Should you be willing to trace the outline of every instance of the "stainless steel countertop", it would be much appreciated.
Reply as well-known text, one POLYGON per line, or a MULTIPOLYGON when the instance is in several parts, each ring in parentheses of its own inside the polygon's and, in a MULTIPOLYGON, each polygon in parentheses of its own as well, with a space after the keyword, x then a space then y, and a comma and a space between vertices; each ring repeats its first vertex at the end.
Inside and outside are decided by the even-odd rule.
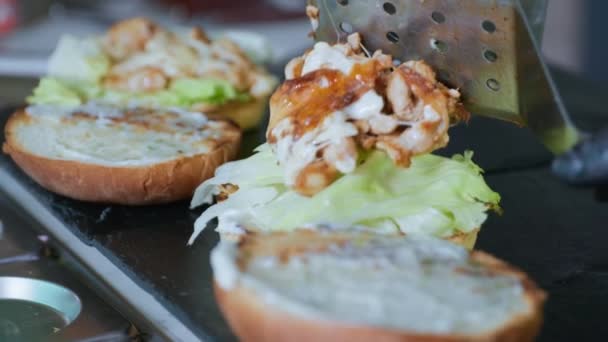
MULTIPOLYGON (((0 321, 13 326, 10 341, 17 341, 25 338, 22 334, 27 334, 27 339, 47 340, 51 339, 61 341, 129 341, 129 331, 131 324, 93 292, 85 284, 75 273, 71 271, 60 255, 53 251, 53 241, 49 241, 47 236, 36 234, 36 223, 20 214, 20 211, 0 192, 0 279, 7 277, 20 277, 47 281, 68 289, 75 293, 82 305, 82 310, 75 320, 69 325, 51 336, 36 334, 36 327, 41 327, 54 310, 46 310, 34 312, 40 316, 32 317, 26 312, 27 306, 19 305, 13 307, 20 312, 0 313, 0 321), (22 325, 28 327, 27 331, 17 329, 22 325), (29 321, 18 321, 29 319, 29 321)), ((0 340, 4 340, 6 331, 0 331, 0 340)), ((23 288, 21 294, 33 290, 23 288)), ((49 295, 46 293, 38 293, 39 296, 49 295)))

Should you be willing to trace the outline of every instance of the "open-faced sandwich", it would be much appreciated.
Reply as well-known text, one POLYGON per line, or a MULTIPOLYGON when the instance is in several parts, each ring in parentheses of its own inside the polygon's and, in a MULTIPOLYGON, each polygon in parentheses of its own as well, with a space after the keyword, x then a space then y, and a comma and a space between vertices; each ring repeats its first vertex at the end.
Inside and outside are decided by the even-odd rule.
POLYGON ((200 114, 173 109, 120 108, 90 102, 81 106, 66 108, 49 105, 31 106, 12 115, 5 128, 6 141, 3 148, 23 171, 48 190, 79 200, 107 203, 137 205, 168 202, 189 198, 198 184, 212 176, 218 166, 236 156, 241 136, 240 130, 231 122, 219 120, 211 120, 200 114))
POLYGON ((543 305, 546 296, 526 274, 483 252, 469 252, 461 247, 438 238, 416 234, 403 236, 373 234, 350 231, 306 231, 286 233, 249 234, 238 243, 223 240, 211 253, 217 302, 233 331, 243 341, 414 341, 418 342, 445 341, 509 341, 516 342, 533 341, 541 326, 543 305))
POLYGON ((191 197, 196 186, 213 175, 217 166, 235 157, 241 138, 241 131, 230 119, 246 128, 254 126, 261 119, 265 104, 273 89, 275 79, 250 60, 236 44, 226 39, 211 40, 199 27, 183 33, 171 32, 145 19, 137 18, 117 23, 104 36, 79 40, 71 37, 62 38, 49 63, 48 76, 43 78, 28 99, 29 106, 14 113, 5 127, 6 139, 2 149, 29 175, 48 190, 79 200, 137 205, 168 202, 191 197))
POLYGON ((175 107, 194 112, 199 111, 209 115, 231 119, 244 129, 252 128, 261 121, 268 98, 276 85, 276 79, 260 66, 254 63, 235 42, 227 38, 212 39, 199 27, 182 31, 170 31, 149 20, 142 18, 134 18, 116 23, 103 36, 78 39, 71 36, 63 36, 49 61, 48 76, 42 79, 28 102, 33 105, 48 104, 69 106, 81 105, 93 100, 120 106, 161 107, 175 107))
POLYGON ((434 71, 422 61, 408 61, 397 65, 390 56, 378 51, 370 54, 362 45, 358 34, 351 34, 346 43, 331 45, 321 41, 302 56, 294 59, 285 67, 286 80, 270 98, 271 119, 267 132, 268 142, 257 149, 257 153, 247 159, 223 165, 213 178, 198 187, 191 206, 213 202, 214 195, 219 202, 207 209, 197 221, 191 242, 211 219, 218 217, 218 231, 223 235, 241 234, 247 231, 288 231, 309 226, 350 227, 354 225, 388 233, 421 233, 445 238, 472 247, 489 209, 497 209, 500 197, 487 186, 477 165, 473 163, 471 151, 448 159, 431 153, 449 142, 448 129, 452 125, 469 117, 459 101, 460 93, 437 82, 434 71))

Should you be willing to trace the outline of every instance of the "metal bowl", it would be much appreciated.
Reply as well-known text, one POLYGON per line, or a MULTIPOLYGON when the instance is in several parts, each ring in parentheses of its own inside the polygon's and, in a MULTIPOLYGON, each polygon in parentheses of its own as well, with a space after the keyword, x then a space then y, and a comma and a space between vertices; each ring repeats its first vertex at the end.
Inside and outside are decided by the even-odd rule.
POLYGON ((0 277, 0 340, 7 341, 41 338, 57 333, 66 327, 76 319, 81 311, 82 305, 78 296, 70 290, 57 284, 36 279, 16 277, 0 277))

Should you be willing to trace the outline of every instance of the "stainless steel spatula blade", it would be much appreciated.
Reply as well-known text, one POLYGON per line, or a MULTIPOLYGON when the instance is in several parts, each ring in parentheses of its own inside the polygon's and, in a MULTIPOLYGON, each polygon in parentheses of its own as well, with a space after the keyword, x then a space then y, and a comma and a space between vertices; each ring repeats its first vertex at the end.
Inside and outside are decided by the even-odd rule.
POLYGON ((319 24, 314 34, 316 39, 329 42, 344 41, 349 33, 358 32, 362 34, 365 47, 372 52, 378 48, 402 61, 417 59, 423 59, 437 70, 438 78, 445 83, 461 90, 467 108, 474 114, 488 116, 528 126, 552 152, 559 154, 569 149, 579 141, 580 135, 570 119, 539 51, 536 37, 541 34, 545 1, 487 0, 310 0, 309 4, 319 9, 319 24))

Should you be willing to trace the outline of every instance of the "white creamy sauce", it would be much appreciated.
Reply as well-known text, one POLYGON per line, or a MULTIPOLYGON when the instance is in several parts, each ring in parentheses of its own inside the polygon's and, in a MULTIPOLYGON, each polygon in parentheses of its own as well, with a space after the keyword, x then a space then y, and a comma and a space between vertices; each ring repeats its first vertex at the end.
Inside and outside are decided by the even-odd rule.
POLYGON ((268 76, 264 77, 261 76, 256 78, 256 80, 249 90, 250 94, 255 97, 261 97, 271 93, 277 84, 277 80, 272 76, 268 76))
POLYGON ((486 276, 480 267, 469 262, 468 255, 463 248, 438 239, 413 235, 405 238, 385 237, 376 237, 373 241, 352 243, 342 247, 334 246, 325 252, 292 257, 285 263, 270 260, 266 257, 254 258, 243 272, 235 264, 236 254, 234 245, 223 241, 212 251, 212 263, 215 278, 220 286, 228 290, 240 285, 253 291, 265 305, 304 318, 328 320, 400 330, 416 331, 422 333, 477 334, 497 328, 518 314, 525 312, 531 308, 522 298, 523 290, 519 280, 510 276, 486 276))
POLYGON ((244 80, 247 80, 250 94, 256 97, 262 97, 271 93, 276 83, 276 79, 272 76, 252 67, 246 55, 234 50, 227 42, 220 39, 216 41, 204 42, 194 38, 188 33, 159 32, 147 41, 144 50, 136 53, 113 67, 113 72, 117 74, 133 72, 149 67, 162 70, 163 74, 172 78, 189 77, 202 77, 221 78, 238 87, 242 87, 244 80), (245 79, 243 73, 247 74, 245 79))
MULTIPOLYGON (((279 162, 285 168, 285 181, 287 186, 293 186, 299 173, 307 166, 317 159, 318 152, 329 146, 333 148, 323 156, 342 173, 351 173, 356 167, 356 154, 347 152, 344 138, 355 136, 359 133, 356 126, 348 120, 370 120, 380 124, 389 121, 385 130, 396 127, 397 121, 381 113, 384 106, 384 100, 375 90, 369 90, 358 99, 346 107, 327 116, 320 125, 297 139, 293 135, 294 128, 290 118, 285 118, 274 127, 271 134, 278 139, 273 148, 279 162)), ((324 42, 320 42, 304 57, 302 75, 320 69, 333 69, 338 70, 345 74, 349 74, 358 60, 352 56, 347 56, 343 47, 330 45, 324 42)), ((286 67, 287 78, 293 78, 294 68, 302 59, 294 59, 286 67)), ((328 78, 322 77, 319 81, 322 88, 330 86, 328 78)))
POLYGON ((319 25, 319 20, 316 18, 312 18, 310 19, 312 30, 315 31, 318 29, 319 25))
POLYGON ((354 171, 356 167, 357 161, 356 159, 357 155, 349 153, 348 148, 348 143, 345 141, 337 141, 327 147, 324 152, 324 158, 339 171, 343 173, 349 173, 354 171))
POLYGON ((44 104, 30 105, 25 110, 28 115, 40 117, 41 116, 50 117, 48 116, 63 117, 69 116, 75 113, 82 112, 101 118, 119 118, 124 116, 124 111, 116 106, 95 101, 91 101, 87 103, 79 106, 65 106, 44 104))
MULTIPOLYGON (((96 101, 90 101, 82 105, 76 106, 65 106, 44 104, 30 105, 25 110, 28 115, 39 117, 68 117, 76 113, 85 113, 91 116, 95 117, 99 120, 115 118, 123 118, 126 111, 135 110, 135 105, 124 108, 112 104, 96 101)), ((208 119, 204 114, 197 112, 189 111, 179 107, 173 107, 169 108, 157 108, 153 110, 164 111, 171 113, 178 114, 176 118, 169 120, 175 127, 182 126, 186 129, 198 129, 203 127, 209 123, 208 119)))
POLYGON ((325 77, 321 77, 320 82, 319 80, 319 84, 321 88, 325 88, 329 87, 330 84, 328 79, 325 77))
MULTIPOLYGON (((383 116, 380 112, 384 105, 383 99, 375 91, 371 90, 342 110, 336 111, 326 117, 321 124, 297 139, 294 139, 292 132, 294 128, 290 118, 283 119, 273 128, 272 135, 279 138, 273 147, 278 160, 285 170, 285 181, 288 186, 293 186, 300 171, 315 160, 319 151, 333 144, 338 151, 342 149, 341 143, 344 138, 356 136, 358 131, 355 125, 347 120, 358 119, 372 119, 383 116)), ((357 156, 346 153, 335 154, 329 154, 325 157, 334 159, 332 164, 342 173, 349 173, 355 170, 357 156), (342 158, 335 158, 338 154, 342 158)))
POLYGON ((384 106, 384 102, 381 96, 379 96, 374 90, 370 90, 367 92, 356 101, 347 106, 342 110, 351 118, 356 120, 363 119, 361 120, 369 119, 374 116, 379 115, 382 110, 384 106))
POLYGON ((408 150, 425 150, 427 145, 433 144, 432 139, 433 135, 426 132, 423 128, 423 123, 427 122, 437 121, 441 119, 440 115, 429 105, 425 105, 423 113, 424 119, 422 122, 413 123, 410 128, 405 131, 399 138, 399 142, 408 150))
POLYGON ((290 80, 295 78, 297 67, 300 63, 303 63, 303 57, 297 57, 289 61, 285 67, 285 76, 286 80, 290 80))
MULTIPOLYGON (((294 129, 291 119, 287 118, 278 123, 272 131, 272 134, 276 137, 280 137, 274 145, 274 150, 280 164, 284 167, 285 183, 289 186, 294 185, 297 176, 302 169, 314 161, 317 157, 317 153, 331 143, 339 142, 342 138, 354 136, 358 133, 354 124, 348 122, 344 112, 336 111, 326 117, 321 125, 306 133, 298 139, 294 139, 293 134, 289 133, 294 129)), ((345 160, 341 165, 344 169, 342 172, 351 172, 354 168, 354 161, 345 160)))
MULTIPOLYGON (((344 138, 356 136, 358 132, 356 126, 347 121, 353 119, 367 119, 375 115, 379 115, 384 105, 383 99, 375 91, 370 90, 348 106, 327 116, 320 125, 297 139, 293 135, 294 128, 290 118, 285 118, 276 125, 271 132, 273 136, 277 137, 277 143, 272 146, 279 162, 285 168, 285 181, 287 186, 294 186, 298 173, 317 158, 318 152, 330 145, 336 145, 334 153, 329 153, 327 157, 332 158, 332 163, 341 173, 348 173, 354 171, 356 164, 356 157, 348 153, 339 153, 345 148, 341 143, 344 138)), ((338 70, 345 74, 349 74, 357 61, 351 56, 346 56, 345 51, 338 46, 331 46, 324 42, 320 42, 305 56, 301 75, 320 69, 333 69, 338 70)), ((300 60, 295 58, 286 68, 288 78, 293 77, 293 68, 300 60)), ((323 77, 320 81, 320 87, 329 87, 329 80, 323 77)))
POLYGON ((134 55, 117 66, 117 70, 124 72, 134 71, 144 67, 154 67, 159 68, 167 75, 171 77, 178 77, 183 75, 184 68, 192 70, 197 62, 204 62, 203 57, 195 52, 199 52, 195 49, 190 51, 189 41, 179 36, 168 33, 162 34, 160 33, 155 35, 146 43, 145 50, 134 55))
POLYGON ((390 234, 394 235, 397 231, 394 223, 387 222, 383 228, 383 224, 376 225, 372 228, 367 226, 355 224, 349 224, 329 222, 320 220, 316 223, 309 223, 301 225, 298 229, 305 229, 324 233, 329 232, 337 232, 341 231, 356 232, 361 232, 377 234, 390 234))
POLYGON ((179 115, 175 122, 179 122, 187 127, 194 128, 201 128, 208 124, 209 120, 206 115, 199 112, 195 112, 189 111, 179 107, 172 107, 167 109, 171 112, 179 115))
POLYGON ((213 128, 217 123, 208 120, 203 114, 176 109, 157 109, 160 111, 172 113, 171 117, 164 120, 152 113, 147 113, 133 120, 161 124, 170 130, 166 132, 143 130, 139 126, 125 122, 116 122, 111 120, 124 117, 125 110, 114 106, 96 102, 91 102, 77 107, 68 107, 48 105, 34 105, 26 108, 26 114, 44 122, 46 129, 44 134, 35 133, 40 127, 36 125, 28 125, 21 129, 18 137, 23 145, 39 154, 58 159, 73 160, 111 166, 131 166, 144 165, 208 152, 208 146, 201 140, 219 138, 222 134, 221 130, 213 128), (80 112, 93 116, 95 120, 77 120, 66 123, 60 120, 80 112))
MULTIPOLYGON (((361 128, 361 134, 370 134, 371 138, 364 141, 374 147, 384 150, 393 160, 397 162, 422 153, 427 153, 446 144, 449 138, 447 134, 449 123, 448 113, 439 113, 422 98, 416 96, 412 97, 406 79, 399 73, 390 75, 386 94, 379 94, 375 89, 369 89, 355 101, 337 111, 345 116, 345 121, 334 121, 344 127, 344 122, 357 122, 357 127, 361 128), (384 113, 385 104, 384 95, 391 105, 391 113, 384 113), (380 137, 377 141, 373 136, 380 137)), ((273 148, 281 165, 286 169, 287 186, 293 186, 295 178, 318 157, 323 159, 342 173, 349 173, 355 169, 357 157, 356 147, 347 146, 353 140, 343 140, 344 136, 337 135, 330 139, 322 139, 331 142, 306 149, 293 147, 301 142, 308 146, 310 137, 306 135, 297 139, 293 137, 288 116, 270 133, 278 141, 273 148), (318 151, 324 151, 320 156, 318 151)), ((391 57, 386 55, 355 53, 351 47, 360 44, 358 35, 350 35, 347 44, 338 44, 331 46, 324 42, 316 43, 313 49, 302 56, 292 60, 286 67, 286 76, 289 80, 294 77, 298 66, 302 65, 302 75, 321 69, 337 70, 349 76, 355 65, 360 63, 387 62, 383 60, 391 57)), ((314 130, 313 135, 329 135, 334 130, 327 120, 314 130), (321 131, 329 130, 327 134, 321 131)), ((434 79, 432 74, 423 63, 420 73, 429 73, 425 78, 434 79)), ((321 76, 318 81, 320 88, 332 86, 321 76)), ((458 97, 458 91, 450 91, 448 96, 458 97)), ((357 136, 360 132, 356 132, 348 137, 357 136)), ((405 64, 416 69, 413 63, 405 64)), ((289 111, 288 104, 284 110, 289 111)), ((320 116, 326 113, 315 113, 320 116)))
POLYGON ((441 119, 441 116, 435 111, 431 105, 425 105, 423 113, 424 121, 437 121, 441 119))
POLYGON ((197 39, 192 38, 191 36, 186 34, 187 35, 181 35, 181 37, 187 45, 191 47, 196 50, 197 53, 201 56, 205 57, 209 57, 211 54, 211 50, 208 44, 206 44, 201 41, 197 39))
POLYGON ((302 75, 321 69, 329 69, 338 70, 345 74, 349 74, 356 63, 354 59, 347 56, 336 47, 331 46, 325 42, 319 42, 314 45, 313 50, 306 56, 302 71, 302 75))

